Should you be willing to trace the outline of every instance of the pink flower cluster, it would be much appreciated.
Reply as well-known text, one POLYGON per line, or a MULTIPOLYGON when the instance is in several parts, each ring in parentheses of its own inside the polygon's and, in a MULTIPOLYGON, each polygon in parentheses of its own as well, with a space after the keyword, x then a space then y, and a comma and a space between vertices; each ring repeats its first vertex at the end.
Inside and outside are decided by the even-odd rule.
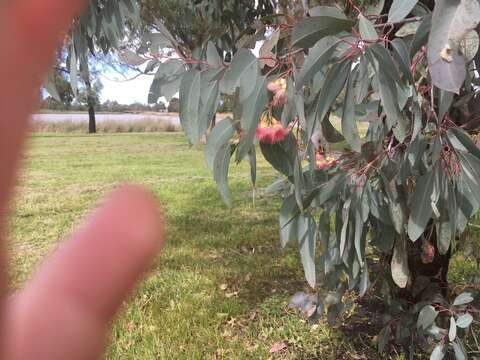
POLYGON ((286 81, 284 78, 280 78, 276 80, 271 82, 267 85, 267 89, 274 93, 274 95, 272 101, 272 105, 275 106, 283 106, 287 101, 288 100, 286 94, 286 81))
POLYGON ((261 121, 259 125, 256 130, 256 136, 259 141, 265 143, 270 144, 274 144, 280 141, 283 141, 285 137, 289 132, 291 128, 285 128, 276 120, 272 118, 269 122, 266 118, 266 116, 263 116, 261 121))
POLYGON ((316 162, 317 168, 321 170, 328 169, 336 165, 337 164, 337 160, 334 158, 329 156, 325 157, 325 155, 320 153, 317 153, 316 156, 316 162))

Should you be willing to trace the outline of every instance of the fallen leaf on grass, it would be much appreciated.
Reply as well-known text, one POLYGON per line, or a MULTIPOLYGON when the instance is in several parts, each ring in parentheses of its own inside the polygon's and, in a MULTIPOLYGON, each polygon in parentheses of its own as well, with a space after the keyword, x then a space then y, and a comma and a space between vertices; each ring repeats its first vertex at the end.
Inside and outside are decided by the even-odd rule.
POLYGON ((220 290, 224 291, 225 290, 228 288, 228 284, 221 284, 220 286, 220 290))
POLYGON ((227 293, 226 292, 225 297, 228 298, 234 297, 238 295, 239 291, 233 291, 235 292, 227 293))
POLYGON ((283 342, 278 342, 273 344, 270 349, 269 351, 272 355, 272 353, 276 353, 283 350, 287 348, 288 346, 285 342, 281 341, 283 342))

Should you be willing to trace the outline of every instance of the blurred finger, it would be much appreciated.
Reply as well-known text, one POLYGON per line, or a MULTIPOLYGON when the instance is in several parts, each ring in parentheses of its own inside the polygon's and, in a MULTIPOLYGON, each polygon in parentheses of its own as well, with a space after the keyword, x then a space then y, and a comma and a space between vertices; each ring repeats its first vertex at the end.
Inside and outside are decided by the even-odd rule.
POLYGON ((104 331, 106 325, 136 282, 148 268, 163 241, 163 222, 161 213, 152 196, 137 187, 127 186, 115 192, 107 202, 99 209, 83 227, 62 245, 45 263, 32 281, 19 296, 19 301, 11 313, 15 320, 7 323, 9 335, 7 339, 12 345, 9 349, 9 354, 20 354, 17 359, 90 359, 100 356, 104 343, 104 331))
POLYGON ((0 95, 0 216, 4 215, 17 164, 27 128, 27 121, 35 103, 43 76, 53 58, 54 52, 60 39, 60 33, 72 24, 72 19, 81 10, 84 0, 18 0, 0 2, 0 43, 2 47, 0 54, 0 77, 2 84, 0 95))

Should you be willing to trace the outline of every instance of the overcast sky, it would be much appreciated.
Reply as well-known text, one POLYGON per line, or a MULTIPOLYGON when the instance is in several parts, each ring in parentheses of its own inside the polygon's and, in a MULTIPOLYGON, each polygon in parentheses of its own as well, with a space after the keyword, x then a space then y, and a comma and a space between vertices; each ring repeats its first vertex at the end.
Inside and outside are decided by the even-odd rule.
POLYGON ((144 75, 130 81, 111 81, 116 79, 120 79, 122 77, 114 74, 107 76, 102 76, 101 80, 104 86, 101 96, 102 103, 108 100, 115 101, 121 104, 130 104, 136 102, 147 104, 148 93, 153 77, 153 76, 144 75))
MULTIPOLYGON (((127 81, 122 81, 124 78, 119 74, 114 72, 110 72, 101 77, 101 80, 104 87, 101 96, 101 101, 104 102, 108 100, 115 101, 121 104, 130 104, 135 102, 139 102, 145 104, 147 103, 149 89, 154 76, 143 75, 133 80, 127 81)), ((264 41, 258 41, 255 48, 251 51, 258 57, 260 48, 264 41)), ((136 73, 132 72, 132 74, 126 76, 130 78, 134 77, 136 73)), ((161 99, 164 100, 163 96, 161 99)))

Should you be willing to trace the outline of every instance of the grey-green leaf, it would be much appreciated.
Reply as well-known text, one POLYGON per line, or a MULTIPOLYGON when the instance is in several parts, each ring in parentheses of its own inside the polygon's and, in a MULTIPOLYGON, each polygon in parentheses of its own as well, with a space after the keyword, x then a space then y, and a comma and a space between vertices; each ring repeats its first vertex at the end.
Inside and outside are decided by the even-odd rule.
POLYGON ((279 223, 280 221, 280 238, 281 246, 285 247, 289 241, 296 241, 298 238, 298 217, 300 213, 294 195, 289 195, 284 201, 282 206, 280 210, 279 223))
POLYGON ((228 207, 232 206, 231 196, 228 187, 228 173, 231 155, 231 146, 228 142, 220 147, 215 157, 214 162, 214 179, 216 182, 220 193, 225 203, 228 207))
POLYGON ((376 41, 378 38, 378 34, 372 22, 366 18, 361 14, 359 16, 359 29, 362 40, 369 41, 376 41))
POLYGON ((325 82, 330 86, 324 86, 319 94, 315 109, 314 121, 309 124, 309 130, 308 134, 312 135, 316 120, 322 121, 329 109, 344 87, 351 68, 352 61, 343 61, 345 62, 334 64, 328 72, 325 82))
POLYGON ((447 134, 451 140, 451 136, 454 136, 463 146, 466 150, 479 159, 480 159, 480 149, 475 143, 469 135, 462 129, 457 127, 453 127, 449 129, 447 134))
POLYGON ((418 0, 394 0, 388 14, 388 23, 395 23, 400 21, 404 19, 412 10, 416 4, 417 4, 418 0))
POLYGON ((217 67, 221 67, 223 66, 222 59, 218 53, 218 52, 214 44, 210 41, 207 45, 207 61, 210 66, 217 67))
POLYGON ((410 48, 410 58, 413 58, 417 53, 427 42, 431 27, 432 22, 432 18, 431 14, 427 14, 424 18, 418 28, 411 43, 410 48))
POLYGON ((310 286, 314 289, 316 283, 315 262, 315 253, 316 231, 316 226, 315 222, 313 218, 310 214, 305 214, 298 217, 298 238, 302 262, 304 269, 306 279, 310 286))
POLYGON ((453 346, 455 358, 457 360, 465 360, 468 358, 466 350, 463 344, 459 338, 457 338, 452 344, 453 346))
POLYGON ((359 286, 359 294, 362 298, 370 287, 370 283, 368 270, 366 266, 364 266, 359 286))
POLYGON ((472 315, 468 313, 466 313, 459 316, 456 321, 456 326, 460 328, 467 328, 472 323, 473 319, 472 315))
POLYGON ((198 131, 200 137, 205 134, 212 121, 217 109, 219 101, 219 78, 224 70, 220 69, 210 69, 202 72, 201 77, 201 87, 198 120, 198 131))
POLYGON ((453 303, 454 306, 458 306, 467 304, 473 301, 474 300, 471 294, 467 292, 464 292, 456 297, 453 303))
POLYGON ((233 94, 238 86, 242 87, 243 99, 247 98, 251 93, 254 90, 259 71, 258 66, 258 60, 249 49, 240 49, 235 55, 229 67, 226 71, 222 83, 222 92, 229 94, 233 94))
POLYGON ((346 89, 346 93, 345 100, 343 106, 342 123, 341 121, 342 129, 342 133, 345 138, 353 151, 360 152, 361 150, 361 146, 359 134, 357 125, 355 117, 355 104, 354 93, 353 80, 356 74, 356 70, 349 75, 346 89))
POLYGON ((194 69, 190 70, 183 76, 180 87, 180 112, 179 114, 182 127, 184 129, 185 133, 191 144, 197 144, 199 140, 200 134, 199 135, 198 119, 200 102, 201 88, 201 72, 197 70, 194 69))
POLYGON ((413 77, 410 69, 411 63, 410 64, 409 52, 406 44, 404 40, 399 38, 395 38, 391 43, 394 51, 393 53, 396 60, 402 73, 410 82, 412 85, 414 82, 413 77))
POLYGON ((324 37, 330 35, 335 35, 343 31, 350 30, 353 25, 353 22, 349 20, 331 16, 314 16, 312 17, 306 17, 300 20, 293 29, 292 38, 292 46, 303 48, 308 48, 313 46, 318 41, 324 37))
POLYGON ((443 120, 444 117, 447 113, 451 106, 453 102, 454 94, 451 92, 443 90, 440 90, 439 105, 439 109, 438 116, 439 120, 443 120))
POLYGON ((440 360, 444 359, 446 352, 445 346, 443 343, 439 343, 434 349, 430 356, 430 360, 440 360))
POLYGON ((45 79, 43 84, 48 93, 57 101, 60 102, 62 101, 59 94, 52 77, 52 75, 50 72, 47 77, 45 79))
MULTIPOLYGON (((241 161, 250 150, 253 145, 257 126, 260 120, 260 117, 268 102, 268 95, 266 85, 266 77, 260 76, 255 79, 254 89, 248 97, 241 104, 242 111, 241 118, 241 126, 243 131, 241 140, 238 147, 236 160, 241 161)), ((240 88, 240 93, 242 93, 242 88, 240 88)), ((243 98, 241 94, 239 98, 243 98)))
POLYGON ((450 318, 450 323, 448 335, 449 339, 450 342, 454 341, 457 335, 457 327, 455 319, 452 315, 450 318))
POLYGON ((425 305, 427 306, 423 307, 418 316, 417 323, 417 328, 425 330, 433 324, 438 315, 438 313, 432 305, 425 305))
POLYGON ((305 58, 305 62, 298 75, 295 86, 297 90, 299 89, 309 81, 313 78, 313 76, 325 66, 329 61, 338 43, 339 39, 333 36, 326 36, 316 43, 314 47, 309 51, 309 55, 305 58))
POLYGON ((398 236, 395 242, 394 251, 391 263, 391 269, 392 277, 396 285, 404 289, 407 285, 410 275, 408 264, 408 257, 406 245, 406 240, 405 236, 398 236))
POLYGON ((215 156, 220 148, 222 146, 227 143, 233 136, 235 132, 233 121, 229 118, 227 118, 219 122, 218 122, 209 135, 207 139, 207 143, 205 147, 205 156, 207 164, 209 169, 213 171, 214 163, 215 156))
POLYGON ((342 19, 347 19, 346 15, 342 12, 339 8, 330 6, 315 6, 309 9, 309 15, 312 17, 326 16, 331 17, 342 19))
POLYGON ((430 199, 433 190, 434 174, 431 172, 418 178, 413 198, 413 202, 411 212, 408 223, 408 235, 412 241, 416 241, 422 234, 428 222, 431 218, 433 212, 430 199))
POLYGON ((185 65, 179 60, 172 60, 165 63, 160 63, 150 88, 148 98, 148 103, 156 103, 160 96, 164 96, 168 102, 178 92, 181 82, 182 77, 185 73, 185 65))
POLYGON ((480 3, 476 0, 438 0, 433 11, 432 26, 428 43, 428 57, 429 71, 434 85, 444 90, 456 93, 458 94, 466 76, 466 62, 464 56, 460 54, 460 43, 465 38, 469 31, 474 30, 480 21, 480 3))
POLYGON ((74 95, 77 96, 78 88, 77 73, 78 75, 77 68, 77 59, 76 54, 75 47, 72 43, 70 55, 69 73, 70 71, 70 82, 72 90, 74 95))
POLYGON ((380 354, 384 352, 385 348, 388 343, 390 339, 391 333, 391 329, 390 325, 388 325, 382 329, 378 336, 378 350, 380 354))

